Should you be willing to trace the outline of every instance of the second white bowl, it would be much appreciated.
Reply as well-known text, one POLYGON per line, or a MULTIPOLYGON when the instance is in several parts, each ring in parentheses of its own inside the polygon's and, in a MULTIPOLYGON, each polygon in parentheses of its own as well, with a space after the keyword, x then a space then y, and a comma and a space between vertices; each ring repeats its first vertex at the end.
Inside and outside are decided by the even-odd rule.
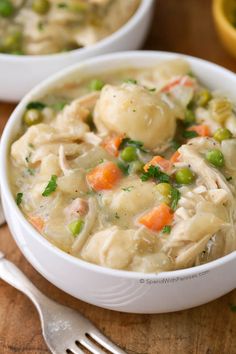
POLYGON ((0 100, 6 101, 17 102, 31 89, 38 83, 52 74, 70 65, 85 59, 99 55, 113 52, 138 49, 142 44, 147 34, 150 24, 153 10, 154 0, 142 0, 140 6, 127 23, 114 33, 97 43, 88 47, 79 49, 64 53, 38 56, 25 56, 2 54, 0 52, 0 76, 1 80, 0 89, 0 100))

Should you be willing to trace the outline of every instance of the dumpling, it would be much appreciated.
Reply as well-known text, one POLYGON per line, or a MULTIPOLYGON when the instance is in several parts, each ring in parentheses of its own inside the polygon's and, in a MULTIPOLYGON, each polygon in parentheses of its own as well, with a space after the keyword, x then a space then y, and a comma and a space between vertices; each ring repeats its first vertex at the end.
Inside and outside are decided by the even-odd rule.
POLYGON ((135 230, 121 230, 115 226, 105 230, 95 233, 89 240, 82 250, 81 254, 82 258, 90 262, 111 268, 118 269, 123 269, 127 267, 131 262, 133 257, 134 251, 134 239, 135 230))
POLYGON ((139 179, 133 179, 131 178, 121 184, 116 190, 110 191, 105 191, 101 197, 101 203, 103 208, 107 208, 111 213, 119 215, 122 221, 128 224, 132 223, 132 217, 142 212, 146 209, 154 205, 158 200, 157 192, 154 187, 154 183, 148 181, 144 183, 139 179))
POLYGON ((176 127, 176 120, 174 115, 168 105, 157 96, 144 87, 132 84, 126 84, 116 87, 107 84, 102 90, 100 98, 95 106, 94 115, 94 122, 99 132, 106 132, 108 131, 127 134, 126 135, 134 140, 138 140, 143 142, 145 147, 150 149, 154 149, 164 144, 169 140, 173 138, 176 127))

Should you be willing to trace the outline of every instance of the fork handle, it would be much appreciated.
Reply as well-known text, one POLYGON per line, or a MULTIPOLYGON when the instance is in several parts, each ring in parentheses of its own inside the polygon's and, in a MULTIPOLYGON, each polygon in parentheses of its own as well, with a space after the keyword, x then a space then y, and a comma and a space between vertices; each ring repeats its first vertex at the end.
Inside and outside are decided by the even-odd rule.
POLYGON ((0 276, 3 280, 23 293, 33 302, 40 314, 42 309, 41 305, 46 302, 50 301, 45 295, 41 293, 25 275, 20 269, 11 262, 4 258, 4 254, 0 252, 0 276))

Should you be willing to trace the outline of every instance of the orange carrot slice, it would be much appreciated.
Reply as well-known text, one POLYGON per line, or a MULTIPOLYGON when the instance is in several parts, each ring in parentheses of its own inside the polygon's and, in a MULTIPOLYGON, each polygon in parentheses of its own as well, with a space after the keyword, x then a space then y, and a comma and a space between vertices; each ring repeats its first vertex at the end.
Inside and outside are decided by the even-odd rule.
POLYGON ((147 172, 150 166, 154 166, 158 165, 161 169, 162 170, 166 172, 170 171, 172 167, 172 162, 160 156, 154 156, 151 161, 148 162, 144 167, 144 171, 147 172))
POLYGON ((142 216, 139 220, 139 224, 140 223, 144 225, 148 228, 155 231, 160 231, 164 226, 169 225, 172 223, 173 219, 173 214, 171 211, 170 207, 164 203, 163 203, 156 207, 146 214, 142 216))
POLYGON ((87 174, 87 181, 91 188, 92 188, 97 191, 106 190, 112 189, 117 182, 119 181, 122 176, 122 172, 121 171, 115 163, 111 162, 106 162, 97 166, 91 171, 87 174))
POLYGON ((173 164, 179 161, 180 155, 179 151, 177 151, 171 156, 170 161, 172 164, 173 164))
POLYGON ((113 156, 115 156, 117 157, 119 153, 119 147, 124 137, 123 133, 122 135, 109 136, 106 138, 104 140, 101 145, 107 152, 113 156))
POLYGON ((210 136, 210 130, 208 126, 206 125, 194 125, 187 129, 190 131, 195 131, 199 136, 203 137, 210 136))
POLYGON ((172 80, 165 86, 161 89, 161 92, 167 92, 171 91, 174 87, 179 85, 187 87, 192 87, 194 86, 194 82, 190 77, 186 75, 187 76, 178 77, 172 80))
POLYGON ((29 215, 28 218, 29 222, 40 232, 42 232, 43 228, 44 228, 44 224, 45 224, 43 219, 41 217, 37 216, 29 215))

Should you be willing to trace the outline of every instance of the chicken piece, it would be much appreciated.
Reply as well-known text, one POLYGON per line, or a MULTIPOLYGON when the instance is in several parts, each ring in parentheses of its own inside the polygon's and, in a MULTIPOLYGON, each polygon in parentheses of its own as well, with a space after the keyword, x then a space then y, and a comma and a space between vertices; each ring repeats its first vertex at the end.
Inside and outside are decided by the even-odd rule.
MULTIPOLYGON (((220 188, 225 189, 229 196, 229 199, 232 199, 232 192, 225 178, 220 171, 214 168, 209 166, 209 165, 199 153, 199 143, 202 143, 205 139, 206 145, 206 151, 210 143, 215 144, 210 139, 196 138, 186 145, 182 145, 179 149, 181 156, 181 160, 187 163, 190 167, 197 175, 197 176, 201 178, 201 184, 205 185, 209 189, 218 189, 220 188)), ((216 143, 213 147, 216 148, 216 143)))
POLYGON ((120 134, 125 134, 132 139, 142 141, 145 147, 150 149, 154 149, 164 144, 169 140, 173 138, 176 127, 176 120, 173 113, 167 104, 158 97, 144 87, 132 84, 123 84, 117 87, 109 85, 107 85, 102 89, 100 98, 95 106, 94 115, 94 122, 99 132, 114 132, 120 134))
POLYGON ((89 126, 85 122, 85 121, 89 114, 89 111, 85 108, 81 106, 80 102, 76 98, 71 104, 66 106, 63 111, 59 113, 57 117, 51 124, 56 130, 60 132, 61 136, 66 138, 77 139, 82 138, 85 133, 89 131, 89 126))
POLYGON ((68 221, 69 222, 74 219, 79 217, 80 216, 84 216, 87 214, 88 210, 88 204, 87 200, 80 198, 75 198, 64 210, 64 212, 68 221))

